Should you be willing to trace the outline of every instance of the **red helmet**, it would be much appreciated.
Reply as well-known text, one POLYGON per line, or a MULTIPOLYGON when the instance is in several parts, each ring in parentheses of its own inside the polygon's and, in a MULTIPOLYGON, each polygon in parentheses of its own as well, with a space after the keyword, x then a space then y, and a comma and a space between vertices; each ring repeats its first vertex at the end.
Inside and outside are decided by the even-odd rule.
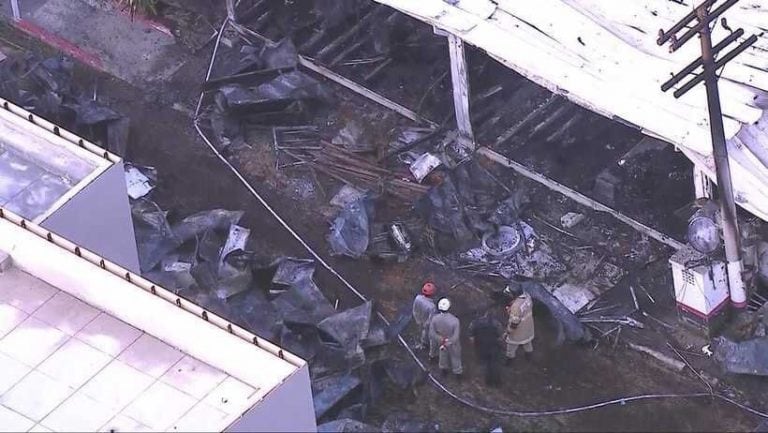
POLYGON ((428 296, 433 296, 436 292, 436 287, 433 283, 429 282, 428 282, 423 285, 423 286, 421 291, 423 295, 428 296))

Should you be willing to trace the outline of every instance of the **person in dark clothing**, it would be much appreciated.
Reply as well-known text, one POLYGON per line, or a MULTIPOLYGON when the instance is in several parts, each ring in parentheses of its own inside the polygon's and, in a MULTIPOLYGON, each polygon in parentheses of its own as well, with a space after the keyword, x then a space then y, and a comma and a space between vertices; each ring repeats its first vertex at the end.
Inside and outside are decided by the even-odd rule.
POLYGON ((489 310, 481 316, 472 321, 469 328, 470 338, 474 345, 476 355, 485 366, 485 382, 490 386, 499 386, 501 378, 500 374, 500 367, 502 351, 501 341, 503 332, 501 323, 493 317, 489 310))

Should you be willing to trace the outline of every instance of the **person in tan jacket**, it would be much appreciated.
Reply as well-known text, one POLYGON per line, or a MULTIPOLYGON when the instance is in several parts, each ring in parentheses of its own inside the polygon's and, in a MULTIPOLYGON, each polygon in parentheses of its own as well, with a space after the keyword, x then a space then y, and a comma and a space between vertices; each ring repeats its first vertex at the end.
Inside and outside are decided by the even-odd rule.
POLYGON ((505 334, 507 363, 508 365, 515 359, 519 346, 522 346, 527 359, 533 351, 533 347, 532 342, 534 338, 533 301, 527 292, 522 292, 519 296, 509 303, 507 307, 507 312, 509 316, 505 334))

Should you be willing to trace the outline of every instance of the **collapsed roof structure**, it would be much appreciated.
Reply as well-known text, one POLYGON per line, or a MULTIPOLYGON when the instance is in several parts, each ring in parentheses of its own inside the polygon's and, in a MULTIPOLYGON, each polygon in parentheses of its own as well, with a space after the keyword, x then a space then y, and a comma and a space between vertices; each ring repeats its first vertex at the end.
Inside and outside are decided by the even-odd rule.
MULTIPOLYGON (((701 87, 678 99, 661 91, 661 84, 697 56, 695 44, 690 44, 673 53, 656 44, 657 33, 691 11, 691 5, 663 0, 620 2, 609 0, 540 0, 534 5, 509 0, 374 0, 379 3, 388 5, 485 51, 492 57, 520 74, 586 108, 607 117, 632 125, 644 133, 672 143, 712 180, 716 180, 705 92, 701 87)), ((743 27, 746 35, 758 34, 758 41, 721 71, 720 89, 725 128, 736 200, 740 206, 764 220, 768 220, 768 120, 766 116, 768 83, 768 39, 761 25, 768 13, 768 2, 757 0, 736 5, 727 14, 728 21, 735 27, 743 27)), ((718 41, 729 32, 727 24, 714 26, 713 38, 718 41)))

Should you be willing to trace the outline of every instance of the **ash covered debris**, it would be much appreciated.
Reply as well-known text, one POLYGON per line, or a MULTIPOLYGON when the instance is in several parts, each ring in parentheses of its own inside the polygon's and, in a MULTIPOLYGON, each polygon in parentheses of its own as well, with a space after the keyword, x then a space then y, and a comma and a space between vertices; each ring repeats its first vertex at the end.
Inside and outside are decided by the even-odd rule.
MULTIPOLYGON (((317 418, 322 422, 344 417, 357 410, 362 418, 371 402, 364 391, 374 379, 379 389, 390 384, 394 387, 405 389, 421 385, 421 370, 398 361, 389 363, 375 377, 365 373, 370 366, 388 359, 387 347, 407 325, 410 313, 403 314, 387 327, 374 314, 374 306, 371 301, 345 309, 334 307, 314 281, 315 264, 311 260, 254 253, 249 229, 240 225, 244 212, 219 209, 199 212, 185 217, 177 216, 165 211, 152 201, 151 193, 131 201, 143 275, 181 295, 300 356, 309 362, 317 418)), ((347 424, 340 422, 335 428, 342 428, 347 424)))
POLYGON ((32 54, 13 54, 0 62, 0 95, 27 110, 88 139, 111 152, 124 157, 128 146, 130 120, 97 100, 96 89, 89 93, 73 85, 74 63, 67 57, 52 57, 44 59, 32 54))

